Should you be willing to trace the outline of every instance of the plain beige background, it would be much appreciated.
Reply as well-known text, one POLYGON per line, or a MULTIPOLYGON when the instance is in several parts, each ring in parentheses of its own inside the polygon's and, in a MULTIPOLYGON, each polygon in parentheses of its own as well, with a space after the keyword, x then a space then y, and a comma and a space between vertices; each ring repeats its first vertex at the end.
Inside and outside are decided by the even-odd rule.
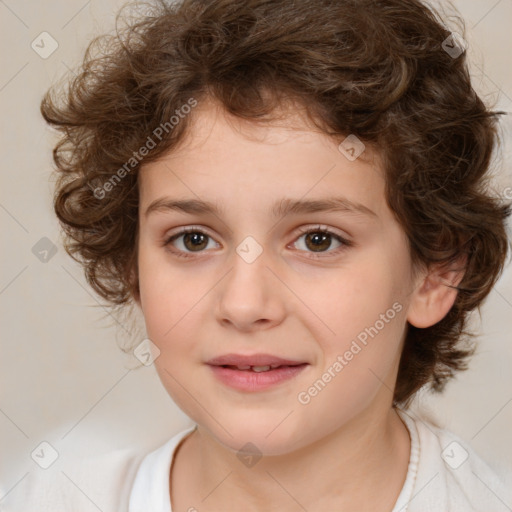
MULTIPOLYGON (((0 270, 0 302, 2 343, 0 413, 0 499, 32 471, 43 471, 30 456, 46 440, 59 455, 51 469, 58 471, 68 467, 72 453, 93 453, 129 446, 152 449, 191 423, 166 394, 152 366, 135 369, 139 362, 116 345, 133 339, 124 332, 127 325, 121 318, 113 319, 87 286, 79 266, 67 256, 60 245, 59 228, 52 211, 51 152, 55 137, 39 116, 39 105, 43 92, 69 69, 77 66, 88 41, 96 34, 113 28, 114 15, 122 1, 51 0, 44 2, 0 0, 2 59, 0 79, 2 142, 0 216, 3 249, 0 270), (45 59, 30 46, 45 37, 45 51, 51 50, 51 40, 41 32, 48 32, 59 47, 45 59), (45 262, 36 257, 37 248, 54 243, 58 251, 45 262)), ((475 315, 476 326, 482 331, 478 354, 472 361, 470 370, 453 380, 442 397, 431 397, 424 392, 415 407, 429 408, 442 424, 470 443, 482 457, 491 463, 512 461, 512 272, 510 264, 482 309, 481 324, 475 315)), ((512 0, 460 0, 455 3, 466 19, 468 48, 475 88, 496 107, 512 113, 511 30, 512 0)), ((510 115, 501 122, 505 160, 496 166, 495 192, 512 199, 512 123, 510 115)), ((135 338, 144 339, 143 329, 135 338)))

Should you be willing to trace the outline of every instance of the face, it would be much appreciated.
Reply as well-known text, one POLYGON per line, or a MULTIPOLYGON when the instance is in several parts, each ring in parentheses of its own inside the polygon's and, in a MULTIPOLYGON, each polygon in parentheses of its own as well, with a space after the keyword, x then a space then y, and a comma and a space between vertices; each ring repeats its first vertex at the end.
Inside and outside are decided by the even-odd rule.
POLYGON ((148 336, 161 352, 154 362, 164 387, 183 411, 219 442, 235 451, 249 441, 265 454, 282 454, 297 450, 337 431, 370 411, 389 410, 405 329, 410 295, 413 288, 410 256, 406 237, 385 202, 383 174, 377 157, 368 147, 360 157, 350 161, 334 141, 296 116, 266 125, 256 125, 229 116, 213 103, 202 103, 196 108, 188 137, 175 151, 141 169, 138 255, 140 299, 148 336), (218 208, 210 212, 202 203, 218 208))

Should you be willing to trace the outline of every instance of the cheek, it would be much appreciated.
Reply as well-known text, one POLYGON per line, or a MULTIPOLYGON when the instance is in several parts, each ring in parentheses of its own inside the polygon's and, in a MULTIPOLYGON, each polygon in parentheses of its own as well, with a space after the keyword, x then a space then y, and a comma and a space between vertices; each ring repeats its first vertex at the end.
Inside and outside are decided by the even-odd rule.
POLYGON ((345 400, 370 394, 380 386, 379 380, 385 380, 392 372, 400 355, 401 344, 406 322, 406 305, 404 301, 405 294, 400 291, 406 286, 402 272, 398 254, 394 255, 397 263, 392 262, 393 258, 380 251, 376 251, 358 259, 354 263, 330 278, 323 286, 308 289, 308 305, 312 304, 312 309, 319 312, 322 322, 314 321, 307 326, 314 334, 315 338, 322 346, 322 359, 317 377, 324 381, 338 382, 329 387, 344 395, 345 400))
MULTIPOLYGON (((297 289, 301 289, 301 295, 307 298, 307 304, 313 311, 317 312, 324 325, 323 331, 323 337, 327 339, 351 339, 380 320, 381 315, 386 313, 396 302, 401 303, 404 295, 401 291, 404 285, 400 281, 401 277, 397 266, 390 263, 383 255, 370 254, 360 256, 344 268, 319 278, 316 284, 296 282, 297 289), (324 336, 330 332, 331 336, 324 336)), ((389 314, 394 320, 396 311, 400 307, 396 307, 389 314)), ((320 333, 319 328, 314 329, 320 333)))
POLYGON ((380 286, 373 288, 365 288, 365 281, 370 275, 351 274, 351 278, 338 282, 341 292, 332 295, 332 302, 326 303, 325 316, 335 334, 326 334, 325 330, 316 329, 315 338, 321 346, 322 360, 309 380, 300 390, 296 398, 306 424, 312 429, 318 428, 316 417, 321 417, 326 426, 347 422, 352 417, 367 408, 378 394, 392 399, 405 325, 405 307, 387 283, 387 278, 373 274, 371 282, 380 286))
POLYGON ((201 338, 198 331, 201 324, 200 312, 201 298, 208 291, 206 283, 202 291, 197 279, 191 279, 182 272, 178 272, 160 258, 142 254, 139 260, 139 272, 142 309, 148 338, 157 346, 160 352, 154 362, 155 368, 163 385, 176 404, 187 414, 194 418, 201 412, 194 409, 195 401, 190 399, 191 393, 195 397, 200 396, 194 389, 194 382, 201 381, 200 375, 196 375, 197 368, 183 363, 187 361, 199 361, 200 357, 198 340, 201 338))
POLYGON ((166 261, 165 254, 157 254, 161 251, 142 250, 139 253, 139 281, 141 305, 148 335, 157 345, 161 345, 171 338, 182 317, 186 321, 187 310, 191 309, 193 301, 196 295, 193 284, 183 279, 183 274, 176 272, 170 264, 166 261))

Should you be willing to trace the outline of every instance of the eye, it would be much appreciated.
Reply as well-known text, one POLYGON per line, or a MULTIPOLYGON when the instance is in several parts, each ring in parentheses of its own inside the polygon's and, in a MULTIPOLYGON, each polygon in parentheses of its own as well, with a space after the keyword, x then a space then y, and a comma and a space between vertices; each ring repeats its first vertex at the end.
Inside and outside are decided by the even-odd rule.
POLYGON ((307 257, 319 258, 321 253, 337 254, 346 248, 351 246, 353 243, 327 228, 322 228, 322 226, 318 226, 304 230, 299 231, 303 234, 297 239, 299 241, 304 238, 303 245, 304 249, 300 249, 312 253, 307 257), (338 244, 335 250, 329 250, 333 243, 333 241, 338 244))
POLYGON ((175 254, 180 257, 194 257, 189 253, 201 252, 208 247, 208 240, 213 241, 211 237, 200 229, 192 227, 184 229, 168 238, 164 243, 165 246, 180 246, 176 250, 170 249, 175 254), (173 242, 178 241, 176 245, 173 242))
MULTIPOLYGON (((337 254, 354 244, 340 235, 322 226, 318 226, 304 230, 298 230, 301 234, 292 245, 304 238, 303 248, 299 249, 309 253, 310 258, 318 258, 323 257, 320 253, 337 254), (338 244, 335 250, 329 250, 333 243, 333 241, 338 244)), ((176 256, 185 258, 194 257, 194 253, 200 253, 209 248, 214 248, 217 244, 213 242, 213 238, 199 228, 191 227, 182 229, 180 232, 174 234, 165 240, 164 245, 170 249, 176 256), (213 243, 214 247, 209 247, 209 242, 213 243)))

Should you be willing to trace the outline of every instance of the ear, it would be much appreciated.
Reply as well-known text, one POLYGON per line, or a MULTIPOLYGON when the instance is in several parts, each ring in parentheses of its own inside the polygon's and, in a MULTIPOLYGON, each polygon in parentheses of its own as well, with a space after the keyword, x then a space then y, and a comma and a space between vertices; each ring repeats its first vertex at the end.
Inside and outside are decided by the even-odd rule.
POLYGON ((463 278, 467 260, 466 256, 462 256, 453 264, 447 267, 446 265, 436 265, 427 272, 422 274, 413 293, 408 311, 407 320, 414 326, 420 328, 426 328, 436 324, 444 318, 450 310, 456 299, 458 290, 453 288, 457 286, 463 278))

